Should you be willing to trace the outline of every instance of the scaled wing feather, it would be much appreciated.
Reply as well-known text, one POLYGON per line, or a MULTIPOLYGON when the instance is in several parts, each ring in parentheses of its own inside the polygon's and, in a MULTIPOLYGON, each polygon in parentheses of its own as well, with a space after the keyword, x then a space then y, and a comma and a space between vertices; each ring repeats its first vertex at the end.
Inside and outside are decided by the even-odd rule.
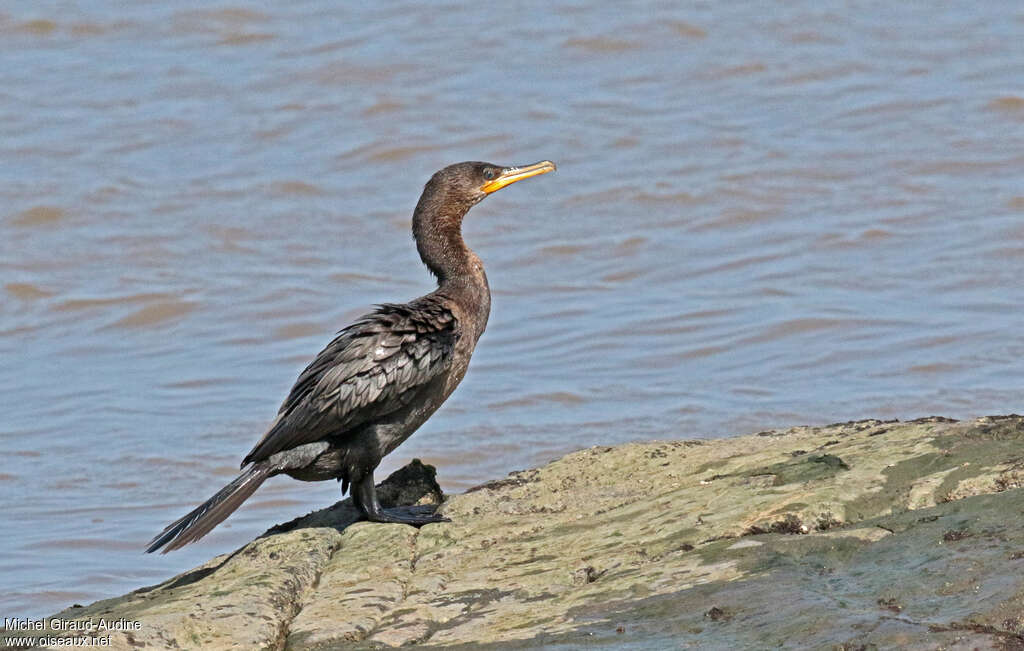
POLYGON ((452 312, 440 302, 428 296, 406 305, 384 305, 343 330, 302 372, 266 434, 245 458, 243 465, 263 460, 278 452, 329 437, 343 436, 345 432, 407 405, 419 388, 444 374, 450 366, 457 335, 457 322, 452 312))

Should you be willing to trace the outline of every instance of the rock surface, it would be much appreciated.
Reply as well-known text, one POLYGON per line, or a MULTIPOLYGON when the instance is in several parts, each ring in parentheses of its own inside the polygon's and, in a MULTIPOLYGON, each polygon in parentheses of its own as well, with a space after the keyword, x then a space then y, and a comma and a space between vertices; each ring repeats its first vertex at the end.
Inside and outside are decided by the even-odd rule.
MULTIPOLYGON (((454 522, 414 527, 357 522, 347 501, 276 528, 242 548, 156 586, 57 614, 61 619, 140 621, 142 630, 112 634, 113 648, 306 649, 396 646, 530 648, 548 646, 606 645, 610 648, 965 648, 1024 649, 1024 491, 1015 490, 1024 480, 1024 417, 1004 416, 959 423, 938 417, 903 423, 874 420, 772 431, 732 439, 643 443, 588 449, 449 498, 441 509, 454 522)), ((431 468, 416 464, 403 470, 413 482, 390 477, 383 489, 396 504, 439 499, 431 468)))

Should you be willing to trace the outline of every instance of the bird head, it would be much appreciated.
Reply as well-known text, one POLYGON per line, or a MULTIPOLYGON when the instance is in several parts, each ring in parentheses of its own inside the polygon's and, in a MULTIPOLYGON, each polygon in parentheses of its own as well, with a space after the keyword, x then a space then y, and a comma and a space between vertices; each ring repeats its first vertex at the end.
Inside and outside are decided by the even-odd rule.
POLYGON ((505 167, 486 162, 470 161, 451 165, 435 173, 426 186, 424 196, 432 195, 443 198, 442 202, 462 206, 466 210, 492 193, 518 181, 556 170, 555 164, 550 161, 543 161, 529 165, 505 167))

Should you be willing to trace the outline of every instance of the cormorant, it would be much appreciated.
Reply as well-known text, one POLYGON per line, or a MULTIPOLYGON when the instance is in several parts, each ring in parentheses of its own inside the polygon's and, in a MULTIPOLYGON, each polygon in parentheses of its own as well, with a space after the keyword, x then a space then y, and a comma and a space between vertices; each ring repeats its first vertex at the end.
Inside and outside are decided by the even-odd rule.
POLYGON ((170 525, 152 540, 146 552, 171 551, 203 537, 244 502, 269 477, 283 473, 304 481, 338 479, 368 520, 416 525, 448 520, 432 512, 381 508, 375 492, 373 473, 383 458, 405 440, 435 412, 463 379, 476 344, 488 321, 491 296, 481 259, 466 246, 460 230, 465 213, 487 195, 517 181, 557 169, 551 161, 520 167, 504 167, 482 162, 463 162, 439 170, 426 185, 413 214, 412 231, 422 261, 437 280, 437 290, 405 304, 384 304, 341 331, 302 372, 266 433, 242 461, 243 472, 206 502, 170 525))

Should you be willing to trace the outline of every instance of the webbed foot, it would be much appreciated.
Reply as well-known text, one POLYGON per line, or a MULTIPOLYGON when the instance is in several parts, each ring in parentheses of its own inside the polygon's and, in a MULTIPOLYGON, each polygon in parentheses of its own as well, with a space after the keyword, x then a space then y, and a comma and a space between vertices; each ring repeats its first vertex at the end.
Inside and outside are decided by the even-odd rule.
POLYGON ((418 527, 426 524, 444 522, 450 522, 451 520, 435 513, 437 506, 433 505, 422 505, 399 507, 385 509, 380 506, 375 490, 372 472, 353 484, 352 489, 353 500, 368 520, 372 522, 405 524, 418 527))
POLYGON ((437 507, 433 505, 416 505, 418 506, 398 507, 387 509, 382 508, 374 514, 364 512, 368 520, 375 522, 407 524, 418 527, 429 523, 450 522, 450 519, 435 513, 437 507))

